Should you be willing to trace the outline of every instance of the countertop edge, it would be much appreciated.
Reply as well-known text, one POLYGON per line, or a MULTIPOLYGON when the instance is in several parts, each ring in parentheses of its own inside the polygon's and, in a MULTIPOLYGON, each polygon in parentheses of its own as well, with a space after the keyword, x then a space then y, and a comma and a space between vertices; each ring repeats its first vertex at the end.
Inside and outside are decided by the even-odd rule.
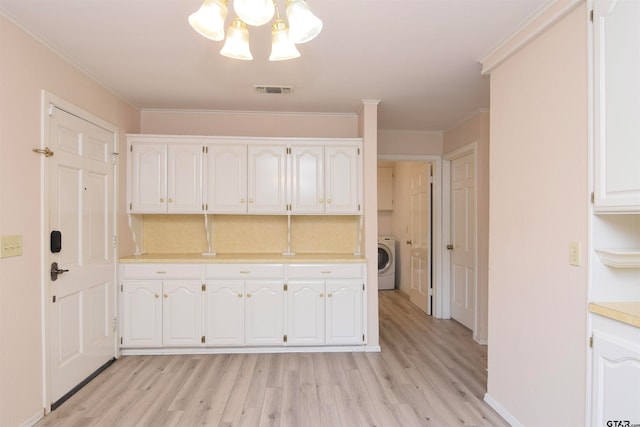
POLYGON ((589 312, 600 315, 635 327, 640 328, 640 302, 591 302, 589 305, 589 312))

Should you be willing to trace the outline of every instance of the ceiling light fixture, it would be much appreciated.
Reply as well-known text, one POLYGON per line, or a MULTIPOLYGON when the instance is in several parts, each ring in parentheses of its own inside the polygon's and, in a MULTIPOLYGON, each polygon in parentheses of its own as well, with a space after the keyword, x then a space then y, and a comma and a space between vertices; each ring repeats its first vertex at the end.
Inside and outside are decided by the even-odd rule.
MULTIPOLYGON (((228 29, 224 46, 220 52, 223 56, 237 59, 248 60, 253 59, 249 45, 249 33, 247 25, 260 26, 270 22, 276 16, 275 20, 272 26, 272 49, 269 60, 274 61, 296 58, 301 55, 294 44, 306 43, 316 37, 322 29, 322 21, 313 14, 305 0, 286 0, 286 14, 288 22, 281 18, 276 0, 233 0, 236 15, 228 29)), ((228 11, 228 0, 204 0, 200 8, 189 16, 188 20, 191 26, 201 35, 215 41, 225 40, 224 24, 228 11)))

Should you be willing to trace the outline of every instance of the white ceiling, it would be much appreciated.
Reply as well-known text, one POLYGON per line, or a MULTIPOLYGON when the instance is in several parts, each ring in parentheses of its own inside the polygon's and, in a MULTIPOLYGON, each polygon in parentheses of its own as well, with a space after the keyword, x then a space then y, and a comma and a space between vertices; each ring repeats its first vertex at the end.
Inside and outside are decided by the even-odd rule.
MULTIPOLYGON (((481 75, 479 61, 549 0, 307 0, 312 11, 323 20, 324 29, 316 39, 298 46, 302 56, 290 61, 270 62, 270 25, 250 28, 250 40, 254 61, 240 61, 218 55, 223 42, 214 42, 199 35, 188 24, 187 17, 199 8, 202 0, 0 0, 0 12, 42 39, 106 86, 140 109, 189 109, 341 113, 357 113, 363 99, 380 99, 378 122, 379 129, 422 131, 445 130, 475 111, 489 107, 489 77, 481 75), (294 86, 292 95, 256 94, 254 87, 259 84, 294 86)), ((278 0, 280 10, 284 9, 284 0, 278 0)), ((233 14, 230 0, 229 23, 233 14)))

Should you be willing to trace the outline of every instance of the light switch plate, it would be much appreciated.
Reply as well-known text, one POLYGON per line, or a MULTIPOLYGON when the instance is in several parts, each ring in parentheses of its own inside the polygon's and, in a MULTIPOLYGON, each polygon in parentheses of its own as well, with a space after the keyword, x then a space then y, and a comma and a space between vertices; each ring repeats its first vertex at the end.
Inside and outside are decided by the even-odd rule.
POLYGON ((580 266, 581 264, 580 253, 580 246, 579 242, 571 242, 569 246, 569 264, 573 266, 580 266))
POLYGON ((22 235, 6 235, 1 237, 0 242, 0 258, 4 258, 18 256, 22 256, 22 235))

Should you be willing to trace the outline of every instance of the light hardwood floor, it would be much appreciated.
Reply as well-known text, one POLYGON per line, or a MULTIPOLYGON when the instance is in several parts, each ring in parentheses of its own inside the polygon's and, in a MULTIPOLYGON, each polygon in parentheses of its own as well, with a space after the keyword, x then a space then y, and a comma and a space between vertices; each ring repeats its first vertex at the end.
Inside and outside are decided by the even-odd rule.
POLYGON ((508 426, 506 422, 482 400, 486 389, 486 347, 474 343, 469 330, 454 321, 434 319, 417 310, 399 290, 379 292, 381 353, 308 353, 208 355, 123 356, 66 402, 39 422, 38 426, 301 426, 451 426, 455 425, 508 426))

